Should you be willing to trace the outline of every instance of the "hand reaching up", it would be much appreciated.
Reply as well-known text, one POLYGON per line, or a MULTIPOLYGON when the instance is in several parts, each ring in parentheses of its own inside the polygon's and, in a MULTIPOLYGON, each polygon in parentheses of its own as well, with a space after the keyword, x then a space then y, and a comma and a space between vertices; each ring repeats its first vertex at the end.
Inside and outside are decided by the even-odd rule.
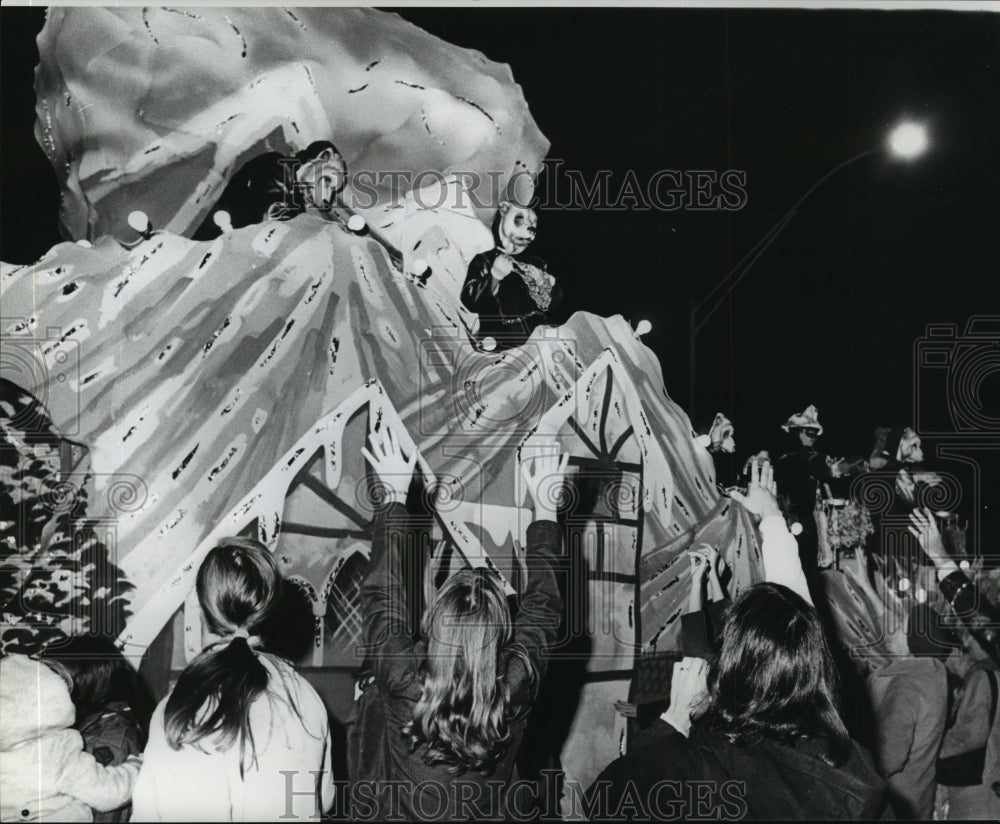
POLYGON ((911 534, 916 537, 921 547, 932 559, 936 556, 946 554, 942 538, 933 514, 928 508, 914 509, 909 516, 910 524, 908 528, 911 534))
POLYGON ((702 544, 687 551, 691 565, 692 583, 703 581, 706 575, 710 570, 715 561, 717 554, 712 548, 702 544))
POLYGON ((900 469, 896 479, 896 489, 904 501, 912 505, 915 501, 916 488, 916 484, 911 474, 905 469, 900 469))
POLYGON ((417 459, 417 453, 415 449, 407 460, 404 455, 396 435, 390 426, 383 425, 380 432, 369 431, 370 450, 362 446, 361 452, 371 465, 384 488, 388 497, 387 503, 394 501, 405 502, 417 459))
POLYGON ((913 509, 910 515, 910 523, 908 529, 917 539, 921 547, 937 569, 939 576, 944 576, 959 568, 956 563, 949 555, 946 550, 934 516, 929 508, 913 509))
POLYGON ((687 737, 690 731, 692 715, 702 709, 708 694, 707 680, 708 666, 706 661, 700 658, 686 657, 674 664, 671 684, 669 709, 660 717, 687 737))
POLYGON ((773 469, 769 461, 753 462, 751 469, 751 478, 745 495, 737 491, 730 492, 730 496, 741 504, 746 510, 760 519, 781 514, 776 495, 776 484, 773 477, 773 469))
POLYGON ((531 500, 536 520, 556 520, 556 515, 563 491, 563 486, 569 455, 564 453, 560 458, 557 444, 553 442, 545 446, 546 454, 538 455, 525 460, 520 468, 531 500))

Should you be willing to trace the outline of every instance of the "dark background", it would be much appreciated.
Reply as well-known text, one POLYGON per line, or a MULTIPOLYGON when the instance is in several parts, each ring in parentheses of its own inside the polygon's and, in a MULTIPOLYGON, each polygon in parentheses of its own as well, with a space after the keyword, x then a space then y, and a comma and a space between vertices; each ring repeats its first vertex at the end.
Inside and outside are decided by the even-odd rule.
MULTIPOLYGON (((761 448, 783 449, 779 423, 811 402, 820 408, 826 450, 837 455, 868 455, 875 425, 912 425, 919 402, 945 413, 945 383, 915 398, 914 347, 928 323, 958 323, 960 334, 970 315, 1000 314, 997 280, 1000 239, 1000 15, 946 11, 492 8, 405 9, 402 16, 444 39, 510 65, 539 126, 551 142, 550 155, 589 179, 600 169, 610 170, 613 194, 631 168, 643 184, 658 170, 745 170, 749 200, 740 211, 543 210, 534 250, 563 281, 571 308, 653 322, 645 341, 660 356, 667 391, 690 411, 687 341, 688 301, 701 299, 821 176, 847 158, 883 140, 890 127, 905 117, 925 122, 931 133, 930 151, 907 164, 874 153, 837 173, 804 202, 797 215, 698 334, 696 410, 698 419, 721 409, 735 421, 739 458, 761 448)), ((33 138, 35 37, 44 20, 44 10, 5 8, 2 13, 2 154, 0 257, 7 262, 31 262, 56 241, 58 195, 51 170, 33 138)), ((992 369, 978 386, 987 415, 1000 419, 1000 370, 992 369)))

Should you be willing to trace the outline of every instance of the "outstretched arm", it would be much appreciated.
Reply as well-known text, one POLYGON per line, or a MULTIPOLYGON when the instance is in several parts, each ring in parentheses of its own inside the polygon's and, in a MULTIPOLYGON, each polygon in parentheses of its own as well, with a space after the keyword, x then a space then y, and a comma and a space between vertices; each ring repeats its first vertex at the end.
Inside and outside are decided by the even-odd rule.
POLYGON ((759 529, 761 534, 765 576, 767 581, 784 585, 793 590, 812 605, 812 601, 798 552, 798 545, 795 538, 789 531, 777 502, 776 489, 772 468, 768 461, 753 464, 747 494, 732 492, 731 497, 739 502, 752 514, 760 519, 759 529))
POLYGON ((704 601, 703 588, 708 572, 709 563, 707 554, 703 548, 699 547, 687 551, 691 565, 691 587, 688 602, 688 614, 698 613, 702 610, 704 601))
POLYGON ((401 567, 401 552, 413 529, 404 505, 416 459, 416 451, 406 460, 393 432, 385 425, 381 432, 370 434, 372 450, 363 448, 362 452, 379 478, 385 497, 384 505, 376 511, 372 548, 368 571, 361 587, 361 606, 363 626, 363 641, 367 656, 373 661, 376 681, 384 691, 404 689, 413 678, 413 670, 410 658, 414 644, 410 630, 401 567))
POLYGON ((706 546, 705 550, 708 561, 708 582, 707 591, 710 610, 712 604, 729 599, 728 595, 723 587, 719 577, 719 571, 725 566, 725 562, 721 558, 719 553, 714 547, 706 546))
POLYGON ((687 612, 681 616, 681 646, 685 655, 701 658, 708 658, 713 650, 715 622, 709 612, 715 613, 715 609, 705 610, 702 589, 706 576, 709 580, 709 592, 711 605, 724 597, 716 575, 714 585, 712 581, 718 554, 710 546, 702 545, 695 549, 688 550, 692 568, 691 573, 691 591, 689 595, 687 612))
MULTIPOLYGON (((562 617, 562 597, 557 583, 554 569, 560 546, 560 528, 556 520, 556 512, 569 455, 558 456, 557 445, 551 444, 553 454, 534 458, 522 466, 522 472, 532 501, 535 518, 528 528, 526 553, 527 583, 515 620, 513 640, 526 654, 539 680, 546 670, 549 648, 558 640, 562 617)), ((512 688, 530 689, 532 679, 514 656, 509 673, 512 688)))
POLYGON ((947 553, 933 514, 928 508, 914 509, 910 516, 909 530, 918 540, 922 548, 935 566, 941 591, 952 606, 958 618, 972 633, 984 651, 988 653, 996 663, 1000 665, 1000 635, 987 616, 979 610, 979 594, 974 583, 947 553))
POLYGON ((142 762, 137 756, 131 756, 119 766, 103 766, 90 754, 81 750, 70 755, 62 770, 62 779, 59 789, 101 812, 108 812, 123 806, 131 800, 133 787, 142 762))

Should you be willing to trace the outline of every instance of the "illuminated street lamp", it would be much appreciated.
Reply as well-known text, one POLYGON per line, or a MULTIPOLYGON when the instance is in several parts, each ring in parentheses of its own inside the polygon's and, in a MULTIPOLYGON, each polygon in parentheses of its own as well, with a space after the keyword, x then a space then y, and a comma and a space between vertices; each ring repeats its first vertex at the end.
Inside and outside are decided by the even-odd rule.
POLYGON ((887 142, 890 153, 896 157, 909 160, 914 159, 925 152, 928 144, 928 137, 926 128, 921 124, 909 121, 900 124, 890 132, 887 142))
MULTIPOLYGON (((794 217, 798 209, 811 194, 836 173, 862 159, 879 151, 882 146, 877 144, 837 164, 814 182, 786 213, 700 302, 690 302, 689 332, 690 366, 689 370, 690 388, 690 415, 694 418, 695 396, 695 346, 697 333, 724 302, 727 297, 750 270, 755 262, 777 238, 785 227, 794 217), (707 311, 699 317, 700 311, 722 288, 728 286, 707 311)), ((930 145, 926 126, 913 121, 902 121, 890 131, 885 141, 884 150, 894 159, 912 161, 922 155, 930 145)))

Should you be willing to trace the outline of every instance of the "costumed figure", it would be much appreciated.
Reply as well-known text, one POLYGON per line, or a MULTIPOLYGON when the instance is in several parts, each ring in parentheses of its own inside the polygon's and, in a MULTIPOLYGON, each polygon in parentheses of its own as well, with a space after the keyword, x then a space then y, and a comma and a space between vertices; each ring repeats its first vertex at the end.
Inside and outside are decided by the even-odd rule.
POLYGON ((290 157, 277 152, 270 152, 256 157, 244 164, 229 182, 212 211, 193 235, 194 240, 212 240, 225 230, 240 228, 270 220, 288 220, 308 210, 327 216, 336 204, 337 195, 343 190, 347 176, 345 160, 330 141, 317 141, 290 157))
POLYGON ((801 413, 791 415, 781 428, 799 441, 799 447, 780 456, 775 465, 776 480, 787 500, 787 508, 803 529, 799 537, 799 551, 803 569, 808 579, 813 582, 818 574, 818 535, 814 513, 817 497, 817 483, 839 476, 839 466, 830 462, 827 456, 816 447, 816 442, 823 432, 823 428, 818 419, 818 409, 811 404, 801 413))
POLYGON ((871 470, 889 472, 897 470, 896 489, 899 501, 908 509, 912 508, 916 500, 916 490, 918 483, 933 486, 940 482, 940 478, 933 472, 913 472, 914 466, 923 464, 924 460, 921 438, 912 427, 898 428, 879 427, 875 431, 875 442, 868 463, 871 470))
MULTIPOLYGON (((538 439, 514 418, 528 402, 544 432, 558 438, 615 493, 574 506, 584 533, 579 568, 602 566, 604 578, 580 580, 586 615, 611 619, 613 631, 572 630, 575 660, 556 675, 574 679, 569 693, 552 677, 536 751, 558 758, 569 788, 587 786, 619 749, 627 722, 615 709, 647 658, 677 650, 684 599, 671 565, 695 540, 723 553, 737 589, 759 580, 758 538, 748 515, 719 496, 691 436, 691 420, 667 393, 658 360, 625 319, 578 311, 566 324, 575 355, 555 362, 531 345, 510 369, 493 367, 500 358, 470 350, 457 291, 482 318, 482 334, 511 332, 501 345, 514 347, 557 311, 560 282, 522 255, 536 236, 537 216, 507 203, 496 213, 453 204, 495 197, 527 204, 533 178, 549 148, 508 68, 433 37, 397 16, 366 9, 200 9, 197 16, 124 7, 50 10, 38 44, 39 133, 65 195, 59 220, 67 238, 92 244, 60 243, 39 266, 3 266, 5 335, 18 335, 24 351, 38 351, 35 330, 61 330, 36 375, 55 427, 71 432, 94 456, 90 519, 116 519, 115 547, 129 584, 129 617, 118 638, 133 658, 149 649, 163 680, 199 656, 203 610, 193 596, 199 564, 225 534, 262 540, 314 611, 314 665, 344 661, 365 628, 359 584, 373 555, 372 517, 355 492, 368 473, 358 449, 366 439, 361 412, 390 419, 433 456, 433 475, 456 492, 454 511, 433 498, 440 568, 495 566, 513 592, 526 584, 515 456, 538 439), (301 146, 331 138, 354 169, 413 180, 439 175, 440 209, 381 184, 363 215, 371 232, 340 231, 345 194, 326 212, 320 167, 299 170, 298 181, 314 188, 295 219, 245 224, 204 243, 190 240, 242 163, 275 148, 289 160, 301 146), (142 209, 158 232, 128 248, 118 241, 136 228, 123 217, 142 209), (417 250, 434 272, 431 289, 412 288, 417 250), (135 482, 126 513, 112 493, 120 476, 135 482), (466 186, 494 169, 514 169, 495 183, 466 186), (490 244, 485 225, 492 222, 496 249, 469 265, 490 244), (453 168, 472 173, 452 186, 453 168)), ((222 790, 236 787, 240 758, 213 760, 211 780, 194 744, 173 751, 155 722, 145 760, 162 759, 155 787, 133 794, 137 821, 156 805, 191 802, 202 816, 240 806, 222 790)), ((291 802, 314 811, 300 772, 291 802)), ((267 180, 295 186, 281 163, 267 180)), ((264 197, 252 217, 261 222, 271 209, 264 197)), ((245 653, 248 640, 234 636, 231 652, 245 653)), ((257 818, 272 808, 241 806, 257 818)), ((279 694, 274 715, 289 714, 279 694)))
POLYGON ((534 210, 505 201, 501 203, 493 223, 495 248, 476 255, 471 261, 461 293, 462 305, 479 315, 478 342, 483 349, 489 351, 522 345, 536 327, 548 322, 549 314, 561 301, 561 289, 555 277, 548 273, 544 262, 521 255, 536 236, 538 219, 534 210))
MULTIPOLYGON (((927 489, 941 483, 941 478, 935 473, 923 470, 924 454, 920 437, 912 427, 880 427, 874 431, 875 441, 868 463, 871 470, 893 480, 895 494, 888 510, 874 515, 876 534, 881 534, 881 521, 887 518, 904 518, 919 505, 927 489)), ((959 525, 959 516, 954 512, 938 511, 935 516, 940 518, 943 533, 949 550, 958 556, 966 556, 965 528, 959 525)), ((919 556, 898 559, 906 565, 919 564, 923 561, 919 556)))
POLYGON ((718 412, 710 424, 703 423, 696 429, 700 433, 696 439, 698 443, 709 451, 715 467, 715 477, 717 484, 723 487, 733 486, 734 478, 733 455, 735 451, 734 425, 723 412, 718 412))

